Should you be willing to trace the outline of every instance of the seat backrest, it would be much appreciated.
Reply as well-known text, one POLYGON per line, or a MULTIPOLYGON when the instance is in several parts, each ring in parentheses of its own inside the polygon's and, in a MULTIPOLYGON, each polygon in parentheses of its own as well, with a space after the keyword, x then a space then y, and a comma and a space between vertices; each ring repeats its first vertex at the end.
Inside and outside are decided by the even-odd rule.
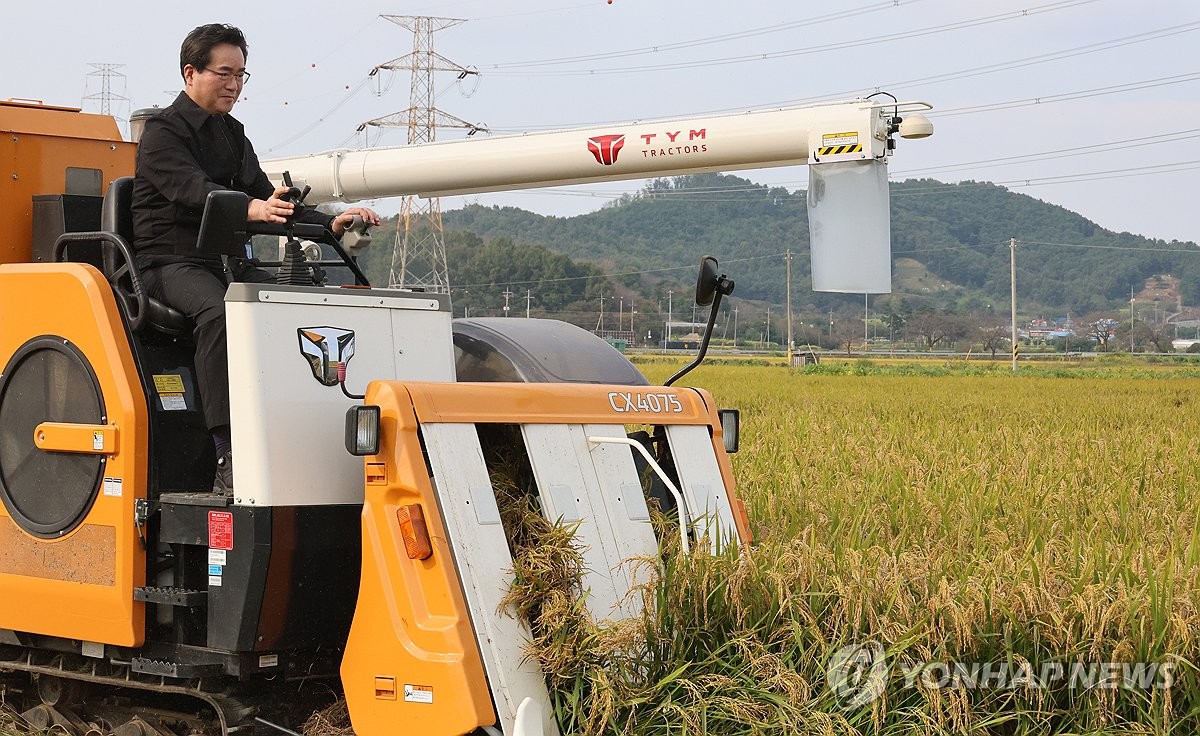
POLYGON ((104 198, 101 215, 101 229, 118 234, 132 246, 133 242, 132 201, 134 177, 126 176, 114 179, 108 188, 104 198))
MULTIPOLYGON (((131 254, 133 245, 132 197, 135 177, 125 176, 112 181, 104 197, 101 213, 101 230, 117 234, 127 243, 131 254)), ((146 306, 148 313, 144 324, 170 336, 181 334, 189 328, 188 319, 181 313, 152 297, 147 297, 146 306)), ((104 248, 104 273, 111 279, 118 267, 125 265, 113 248, 104 248)), ((121 278, 122 286, 128 286, 128 275, 121 278)), ((136 264, 131 263, 132 270, 137 271, 136 264)))

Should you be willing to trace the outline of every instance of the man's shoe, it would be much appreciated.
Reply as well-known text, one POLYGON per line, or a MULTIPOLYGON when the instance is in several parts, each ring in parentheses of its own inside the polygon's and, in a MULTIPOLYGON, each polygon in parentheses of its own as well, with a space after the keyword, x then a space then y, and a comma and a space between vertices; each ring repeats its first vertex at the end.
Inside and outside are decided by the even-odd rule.
POLYGON ((233 496, 233 474, 232 451, 225 453, 222 457, 218 459, 215 477, 213 483, 213 493, 228 496, 233 496))

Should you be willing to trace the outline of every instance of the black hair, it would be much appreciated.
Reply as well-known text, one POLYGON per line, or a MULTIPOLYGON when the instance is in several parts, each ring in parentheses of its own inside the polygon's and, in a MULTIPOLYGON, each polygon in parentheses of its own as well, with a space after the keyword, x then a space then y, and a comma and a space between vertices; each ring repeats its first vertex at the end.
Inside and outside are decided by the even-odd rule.
POLYGON ((240 48, 244 56, 248 56, 248 46, 244 35, 240 29, 231 25, 214 23, 200 26, 192 30, 183 41, 180 51, 180 70, 182 75, 185 67, 190 64, 197 69, 206 68, 210 61, 212 48, 220 44, 230 44, 240 48))

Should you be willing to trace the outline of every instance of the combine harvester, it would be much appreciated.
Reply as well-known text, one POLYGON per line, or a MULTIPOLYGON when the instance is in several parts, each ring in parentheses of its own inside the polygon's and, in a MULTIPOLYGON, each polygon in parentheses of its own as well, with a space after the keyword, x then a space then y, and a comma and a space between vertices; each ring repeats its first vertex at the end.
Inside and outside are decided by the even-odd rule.
MULTIPOLYGON (((452 319, 447 295, 368 287, 351 256, 325 232, 299 224, 248 229, 244 194, 220 191, 210 196, 197 251, 240 254, 256 232, 289 236, 278 284, 233 284, 226 295, 236 471, 233 498, 208 493, 215 463, 196 388, 191 327, 180 313, 146 295, 132 254, 129 202, 135 143, 123 142, 113 119, 30 102, 0 103, 7 186, 0 207, 0 691, 32 724, 75 734, 186 736, 290 732, 322 701, 312 693, 344 693, 358 735, 557 734, 542 673, 523 654, 529 625, 499 611, 512 561, 489 475, 490 442, 528 460, 545 517, 573 524, 585 549, 587 605, 599 621, 638 614, 629 592, 640 576, 624 561, 659 551, 641 479, 678 520, 682 545, 744 543, 750 532, 726 451, 736 448, 736 413, 718 411, 709 393, 651 384, 618 353, 589 332, 555 320, 452 319), (328 241, 359 280, 358 288, 323 287, 298 240, 328 241), (653 431, 630 434, 627 425, 651 425, 653 431)), ((886 165, 896 135, 922 138, 932 131, 919 103, 856 101, 821 106, 366 151, 337 151, 264 164, 269 174, 309 188, 308 203, 414 194, 427 196, 809 163, 814 277, 818 290, 891 290, 886 165)), ((733 286, 705 259, 696 301, 716 307, 733 286)))

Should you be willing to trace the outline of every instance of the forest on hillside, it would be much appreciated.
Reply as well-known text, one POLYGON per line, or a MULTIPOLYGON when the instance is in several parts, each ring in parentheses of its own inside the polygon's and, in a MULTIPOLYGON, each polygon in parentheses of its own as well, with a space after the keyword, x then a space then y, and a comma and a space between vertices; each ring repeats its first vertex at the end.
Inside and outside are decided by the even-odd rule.
MULTIPOLYGON (((690 319, 690 293, 700 256, 712 254, 738 286, 729 308, 741 301, 747 317, 763 322, 768 305, 778 314, 786 293, 785 253, 791 250, 793 305, 802 322, 831 335, 825 316, 862 317, 863 296, 819 293, 811 291, 805 192, 765 186, 723 173, 661 179, 592 213, 567 218, 545 216, 510 207, 469 206, 444 213, 447 253, 456 314, 502 314, 506 290, 511 314, 550 314, 595 328, 603 306, 610 329, 618 317, 637 308, 642 318, 659 324, 670 303, 676 319, 690 319)), ((1073 212, 990 183, 970 182, 951 184, 921 178, 892 184, 893 295, 871 297, 881 313, 891 311, 893 320, 924 313, 995 320, 1006 314, 1009 290, 1009 238, 1016 238, 1018 292, 1023 317, 1118 313, 1147 280, 1169 276, 1178 286, 1175 304, 1161 304, 1163 317, 1183 306, 1200 305, 1200 250, 1195 243, 1169 242, 1109 231, 1073 212)), ((394 219, 380 228, 365 263, 374 280, 386 281, 395 234, 394 219)))

